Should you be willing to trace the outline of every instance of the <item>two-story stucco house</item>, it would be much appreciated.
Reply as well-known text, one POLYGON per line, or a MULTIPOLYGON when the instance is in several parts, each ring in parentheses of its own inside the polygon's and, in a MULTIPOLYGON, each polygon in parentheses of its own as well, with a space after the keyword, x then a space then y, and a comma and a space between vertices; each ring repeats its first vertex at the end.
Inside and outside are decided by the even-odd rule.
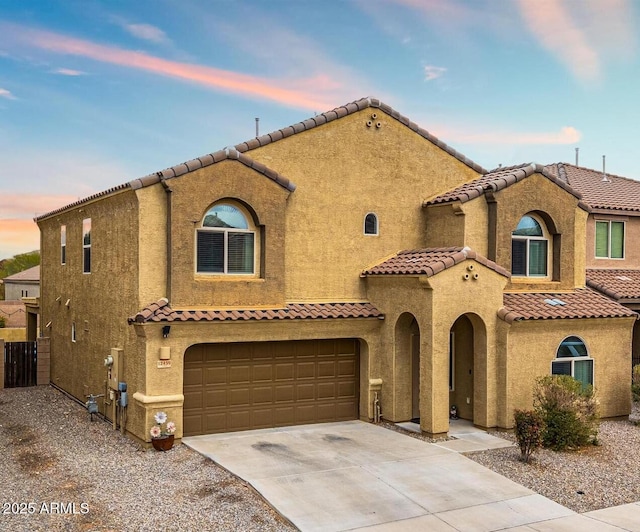
POLYGON ((146 442, 154 413, 163 408, 178 425, 177 436, 349 419, 372 419, 374 397, 379 397, 383 417, 394 422, 418 418, 423 431, 433 434, 448 432, 450 405, 456 404, 460 416, 482 427, 512 427, 513 408, 530 407, 535 377, 552 373, 568 373, 596 387, 603 417, 628 416, 631 339, 636 313, 586 285, 590 206, 570 183, 548 168, 532 164, 486 171, 377 99, 362 99, 292 126, 133 181, 39 217, 42 261, 41 323, 51 343, 51 382, 76 396, 104 392, 106 380, 126 383, 129 396, 125 430, 146 442), (103 362, 110 353, 118 360, 108 369, 103 362))

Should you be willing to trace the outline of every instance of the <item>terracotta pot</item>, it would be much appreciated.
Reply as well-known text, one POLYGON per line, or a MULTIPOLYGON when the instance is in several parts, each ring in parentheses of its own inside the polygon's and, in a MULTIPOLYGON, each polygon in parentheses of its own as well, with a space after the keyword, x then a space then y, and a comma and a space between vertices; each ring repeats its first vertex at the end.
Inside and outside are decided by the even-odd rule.
POLYGON ((169 435, 156 438, 152 438, 152 444, 154 448, 158 451, 166 451, 170 450, 173 446, 174 442, 174 435, 173 434, 169 435))

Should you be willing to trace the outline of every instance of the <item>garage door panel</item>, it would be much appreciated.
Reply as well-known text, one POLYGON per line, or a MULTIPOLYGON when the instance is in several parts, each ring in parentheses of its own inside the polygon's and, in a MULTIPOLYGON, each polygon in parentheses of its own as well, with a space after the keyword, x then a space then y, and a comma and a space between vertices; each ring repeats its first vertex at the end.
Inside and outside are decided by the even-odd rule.
POLYGON ((184 409, 183 426, 185 436, 200 434, 353 419, 358 419, 358 343, 354 340, 320 340, 226 344, 204 344, 190 347, 185 354, 184 367, 184 409))
POLYGON ((356 374, 356 365, 355 360, 338 360, 338 377, 354 377, 356 374))
POLYGON ((356 387, 354 383, 346 381, 348 382, 339 382, 337 385, 338 390, 337 397, 340 398, 356 398, 356 387))
POLYGON ((259 364, 252 367, 252 378, 253 382, 265 381, 269 381, 269 382, 273 380, 273 364, 259 364))
POLYGON ((296 397, 297 401, 307 401, 315 399, 315 384, 297 384, 296 387, 296 397))
POLYGON ((275 417, 275 421, 274 426, 289 426, 295 424, 295 412, 293 406, 286 407, 282 407, 274 409, 275 417))
POLYGON ((276 389, 276 396, 275 398, 276 402, 289 402, 294 401, 295 397, 295 389, 294 385, 287 385, 283 386, 276 386, 275 391, 276 389))
POLYGON ((230 407, 241 406, 248 406, 250 403, 250 399, 251 395, 250 388, 233 388, 228 390, 228 398, 230 407))
POLYGON ((193 390, 184 390, 184 410, 191 409, 202 408, 203 404, 203 392, 201 389, 193 390))
POLYGON ((332 360, 330 361, 318 361, 318 378, 335 378, 336 374, 336 363, 332 360))
POLYGON ((295 366, 291 361, 290 363, 275 363, 276 373, 276 380, 280 381, 285 380, 293 380, 295 375, 295 366))
POLYGON ((205 404, 202 406, 206 409, 214 408, 219 407, 228 407, 227 389, 221 389, 219 390, 208 390, 205 396, 205 404))
POLYGON ((247 364, 247 366, 233 366, 229 368, 229 384, 231 385, 239 383, 248 383, 250 380, 250 368, 247 364))
POLYGON ((336 397, 336 383, 332 382, 325 383, 319 383, 317 386, 317 396, 318 400, 328 399, 332 399, 336 397))
POLYGON ((195 385, 198 386, 203 384, 203 378, 204 372, 199 367, 194 368, 184 369, 184 385, 187 386, 195 385))
POLYGON ((253 389, 253 397, 252 404, 255 405, 265 404, 269 404, 273 403, 273 388, 269 386, 270 387, 257 387, 253 389))
POLYGON ((208 385, 221 384, 225 384, 228 378, 227 375, 227 367, 208 367, 202 372, 205 376, 204 383, 208 385))

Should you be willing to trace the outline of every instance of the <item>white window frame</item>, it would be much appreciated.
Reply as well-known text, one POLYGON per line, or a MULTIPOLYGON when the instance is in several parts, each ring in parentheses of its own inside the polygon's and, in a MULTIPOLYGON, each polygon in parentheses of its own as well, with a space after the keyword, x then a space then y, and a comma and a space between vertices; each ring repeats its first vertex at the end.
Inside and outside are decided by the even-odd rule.
POLYGON ((626 221, 622 220, 599 219, 595 219, 594 232, 594 256, 596 259, 619 260, 624 260, 626 253, 626 221), (611 257, 611 245, 612 241, 611 236, 611 231, 612 223, 619 223, 623 224, 623 240, 622 244, 623 250, 622 257, 611 257), (607 223, 607 256, 597 256, 597 223, 607 223))
POLYGON ((516 241, 524 241, 526 246, 525 265, 526 274, 513 274, 513 243, 512 246, 512 264, 511 269, 512 277, 518 279, 532 278, 535 279, 549 279, 553 263, 552 250, 550 244, 551 240, 545 223, 538 217, 531 213, 527 213, 518 219, 518 225, 524 216, 531 218, 537 222, 541 228, 543 236, 514 235, 512 231, 511 242, 516 241), (529 262, 530 252, 530 241, 546 241, 546 274, 530 274, 530 266, 529 262))
POLYGON ((377 214, 373 212, 369 212, 365 215, 363 223, 363 234, 366 236, 378 236, 379 234, 379 220, 377 214), (373 216, 375 220, 375 232, 370 233, 366 231, 367 219, 369 216, 373 216))
POLYGON ((255 277, 257 274, 257 262, 259 255, 257 232, 253 225, 252 217, 246 211, 246 210, 234 202, 230 201, 219 201, 208 208, 203 217, 199 228, 197 228, 196 233, 194 256, 195 272, 198 275, 215 276, 232 276, 255 277), (223 272, 210 272, 198 270, 198 234, 208 232, 223 233, 223 272), (253 263, 251 272, 228 272, 228 241, 229 233, 248 233, 253 235, 253 263), (213 227, 203 227, 204 220, 208 212, 217 205, 229 205, 237 209, 244 217, 249 227, 249 229, 213 227))
POLYGON ((556 362, 563 362, 561 363, 571 362, 571 372, 570 376, 575 379, 575 362, 584 361, 588 360, 592 361, 592 382, 586 384, 590 384, 593 387, 595 387, 595 360, 588 354, 589 352, 587 345, 581 337, 575 335, 571 335, 564 338, 560 343, 556 351, 556 357, 552 360, 551 365, 551 375, 561 375, 559 374, 553 374, 553 363, 556 362), (558 357, 558 351, 563 342, 571 337, 575 337, 579 339, 584 345, 587 352, 587 356, 569 357, 558 357))

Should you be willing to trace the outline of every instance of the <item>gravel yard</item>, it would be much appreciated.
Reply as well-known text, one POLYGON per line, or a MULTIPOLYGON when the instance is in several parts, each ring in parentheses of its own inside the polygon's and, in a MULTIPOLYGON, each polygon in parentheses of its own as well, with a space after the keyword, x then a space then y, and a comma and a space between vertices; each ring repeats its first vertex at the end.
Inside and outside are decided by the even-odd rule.
MULTIPOLYGON (((589 447, 573 452, 555 452, 543 449, 534 454, 531 464, 525 464, 519 460, 520 452, 518 447, 500 449, 466 454, 469 458, 516 482, 533 490, 579 513, 640 501, 640 427, 632 421, 601 421, 598 439, 601 445, 589 447)), ((631 419, 640 420, 640 405, 635 402, 631 419)), ((515 442, 514 434, 491 432, 496 435, 515 442)))
POLYGON ((199 530, 288 531, 296 529, 278 514, 248 485, 181 444, 167 453, 146 451, 102 421, 91 422, 84 408, 52 387, 0 389, 0 479, 1 485, 0 530, 23 531, 57 530, 74 531, 167 530, 199 530), (22 509, 27 515, 12 515, 22 509))

